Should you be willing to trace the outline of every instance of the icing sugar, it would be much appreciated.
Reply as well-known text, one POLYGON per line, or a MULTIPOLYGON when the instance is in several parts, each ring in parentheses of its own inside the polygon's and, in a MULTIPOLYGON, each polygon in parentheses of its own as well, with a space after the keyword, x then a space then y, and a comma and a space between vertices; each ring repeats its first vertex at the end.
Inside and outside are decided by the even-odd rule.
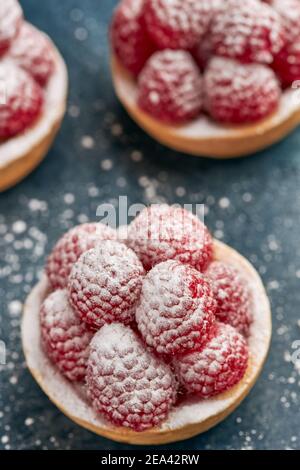
MULTIPOLYGON (((227 137, 231 139, 238 138, 245 133, 245 126, 224 126, 219 124, 203 114, 189 123, 181 126, 170 126, 160 123, 160 127, 162 131, 187 139, 199 139, 218 138, 227 137)), ((265 120, 260 123, 256 123, 252 126, 246 126, 247 132, 253 128, 253 132, 259 133, 263 133, 281 124, 300 108, 299 89, 287 89, 282 94, 277 112, 265 120)), ((137 101, 138 89, 135 81, 117 64, 114 76, 115 86, 119 96, 128 109, 135 115, 137 107, 137 101)), ((147 119, 149 120, 148 114, 147 119)))
POLYGON ((44 91, 45 95, 44 111, 42 116, 34 127, 30 128, 21 134, 0 144, 0 170, 6 166, 11 162, 21 157, 28 152, 40 141, 47 136, 57 121, 63 116, 65 109, 65 103, 67 92, 67 71, 64 62, 53 43, 55 67, 55 70, 49 81, 44 91))
MULTIPOLYGON (((190 424, 202 421, 224 410, 240 399, 246 391, 249 383, 255 379, 259 369, 266 357, 270 340, 271 326, 270 309, 261 280, 256 272, 246 259, 242 258, 238 253, 219 242, 215 241, 215 258, 219 260, 228 261, 242 271, 253 294, 254 299, 253 306, 253 314, 254 320, 250 330, 249 344, 250 362, 246 375, 242 382, 227 393, 208 400, 200 400, 196 398, 185 399, 179 406, 174 407, 168 418, 161 426, 161 431, 172 430, 190 424)), ((84 423, 86 427, 96 426, 104 429, 110 427, 105 420, 92 409, 87 400, 83 386, 75 386, 68 382, 50 362, 44 353, 40 345, 39 312, 40 305, 47 294, 48 288, 47 280, 45 275, 38 285, 34 288, 25 305, 25 314, 22 327, 23 345, 25 352, 28 366, 33 372, 41 387, 53 402, 69 416, 84 423)))

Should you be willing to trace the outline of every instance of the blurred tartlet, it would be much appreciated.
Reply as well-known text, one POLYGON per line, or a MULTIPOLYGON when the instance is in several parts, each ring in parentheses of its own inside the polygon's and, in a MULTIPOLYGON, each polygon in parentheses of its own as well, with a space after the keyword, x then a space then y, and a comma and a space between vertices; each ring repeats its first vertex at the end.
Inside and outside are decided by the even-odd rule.
POLYGON ((16 0, 7 0, 0 5, 0 191, 4 191, 15 184, 29 174, 42 160, 50 147, 59 129, 65 112, 68 84, 67 71, 63 59, 51 40, 43 33, 24 20, 21 8, 16 0))
POLYGON ((184 0, 169 2, 165 0, 122 0, 114 13, 111 28, 111 63, 114 86, 117 95, 132 118, 147 132, 158 141, 173 149, 195 155, 220 158, 240 157, 263 149, 280 140, 300 123, 300 103, 295 84, 300 77, 300 48, 296 46, 300 41, 300 7, 296 0, 284 0, 284 9, 279 1, 265 2, 258 0, 224 0, 184 0), (293 43, 288 32, 291 15, 287 15, 288 11, 296 13, 293 23, 293 43))

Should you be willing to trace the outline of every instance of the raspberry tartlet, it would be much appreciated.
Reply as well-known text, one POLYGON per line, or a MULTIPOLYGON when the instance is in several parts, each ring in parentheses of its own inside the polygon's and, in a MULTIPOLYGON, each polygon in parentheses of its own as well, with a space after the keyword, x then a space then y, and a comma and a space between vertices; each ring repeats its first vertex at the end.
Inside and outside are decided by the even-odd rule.
POLYGON ((39 163, 44 157, 51 145, 60 126, 65 112, 68 80, 66 67, 62 57, 49 37, 24 20, 22 9, 17 0, 6 0, 0 4, 0 191, 8 189, 29 174, 39 163))
POLYGON ((181 209, 182 217, 178 217, 178 207, 159 205, 144 210, 130 225, 127 231, 128 237, 120 239, 118 232, 98 224, 91 225, 93 235, 91 248, 91 229, 85 225, 76 227, 58 242, 48 260, 46 272, 30 294, 25 305, 22 327, 22 341, 28 367, 38 383, 51 400, 69 417, 82 426, 98 434, 117 441, 135 444, 162 444, 186 439, 209 429, 229 415, 249 392, 259 376, 268 352, 271 335, 271 314, 268 299, 260 278, 249 262, 231 248, 211 238, 207 228, 191 213, 181 209), (53 283, 53 269, 49 270, 54 255, 59 268, 67 258, 67 269, 53 283), (148 221, 144 228, 144 246, 152 246, 151 264, 139 248, 142 234, 141 220, 148 221), (151 222, 164 214, 160 224, 149 230, 151 222), (198 259, 194 256, 196 246, 203 254, 198 259), (148 218, 150 209, 158 217, 148 218), (206 260, 205 264, 194 263, 196 259, 206 260), (176 241, 174 233, 176 223, 178 237, 176 241), (73 267, 69 266, 73 254, 73 267), (192 234, 191 221, 195 229, 192 234))
POLYGON ((110 34, 112 75, 116 94, 132 118, 147 132, 158 141, 171 148, 193 155, 220 158, 240 157, 261 150, 282 139, 300 123, 300 105, 297 92, 300 66, 299 54, 296 45, 300 43, 300 8, 297 0, 243 0, 172 0, 121 0, 113 15, 110 34))

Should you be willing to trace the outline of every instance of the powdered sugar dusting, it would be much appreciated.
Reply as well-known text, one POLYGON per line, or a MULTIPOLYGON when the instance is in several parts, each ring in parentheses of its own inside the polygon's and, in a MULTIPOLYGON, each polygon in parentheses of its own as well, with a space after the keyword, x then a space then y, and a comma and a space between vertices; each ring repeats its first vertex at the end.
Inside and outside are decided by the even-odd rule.
POLYGON ((19 27, 23 16, 22 10, 17 0, 1 0, 0 7, 0 53, 8 47, 10 43, 17 33, 19 27))
POLYGON ((201 351, 196 351, 174 359, 173 363, 176 372, 181 384, 185 387, 188 392, 193 393, 202 398, 209 398, 230 389, 239 382, 244 376, 248 362, 248 350, 245 338, 232 327, 223 323, 217 323, 215 327, 215 334, 208 342, 201 351))
POLYGON ((211 19, 212 11, 212 7, 209 0, 148 0, 145 4, 145 19, 149 33, 160 48, 183 49, 193 48, 202 38, 207 31, 211 19))
POLYGON ((115 321, 127 324, 131 323, 134 318, 134 308, 139 298, 141 290, 144 272, 143 266, 134 252, 124 244, 114 241, 104 241, 93 249, 84 253, 74 265, 71 271, 68 284, 69 296, 70 303, 83 320, 93 328, 98 329, 102 327, 105 323, 111 323, 115 321))
POLYGON ((141 296, 139 305, 136 311, 136 318, 139 330, 146 343, 159 353, 166 354, 180 354, 200 347, 208 341, 213 325, 216 305, 210 285, 198 271, 175 261, 169 260, 154 267, 146 276, 143 283, 141 296))
POLYGON ((40 326, 43 345, 48 355, 69 380, 80 381, 85 377, 90 342, 93 336, 92 332, 87 329, 76 314, 72 309, 68 301, 68 295, 66 290, 56 290, 47 297, 43 303, 40 312, 40 326))
POLYGON ((199 115, 202 107, 202 78, 196 65, 193 61, 189 53, 180 50, 176 51, 165 49, 167 50, 157 52, 149 59, 138 79, 138 103, 141 108, 158 119, 171 122, 178 123, 190 120, 199 115))
POLYGON ((289 43, 299 39, 300 33, 300 4, 298 0, 271 0, 271 6, 279 13, 282 22, 285 29, 285 33, 287 37, 289 43))
MULTIPOLYGON (((242 126, 225 126, 218 123, 207 116, 203 114, 189 123, 178 126, 170 126, 160 121, 159 125, 162 133, 165 133, 175 138, 179 137, 185 139, 194 140, 214 138, 216 139, 226 137, 230 139, 238 138, 244 136, 245 128, 242 126)), ((291 89, 287 89, 282 94, 279 103, 277 111, 265 120, 260 123, 255 123, 247 126, 247 130, 253 135, 254 133, 258 134, 267 132, 273 128, 282 124, 289 116, 300 108, 297 90, 291 89)), ((116 73, 114 77, 116 88, 121 99, 133 116, 137 115, 137 105, 138 89, 135 81, 133 80, 122 69, 122 73, 116 73)), ((145 114, 142 118, 148 122, 151 118, 145 114)), ((152 124, 156 124, 155 119, 152 124)), ((139 108, 138 113, 142 112, 139 108)))
POLYGON ((42 90, 32 77, 9 60, 3 60, 0 64, 0 84, 4 83, 5 103, 0 106, 0 139, 6 139, 15 136, 33 124, 42 111, 43 101, 43 94, 42 90))
POLYGON ((0 169, 5 167, 12 161, 21 157, 32 149, 33 146, 48 135, 57 121, 61 119, 65 111, 65 103, 67 92, 67 71, 63 60, 53 44, 52 43, 55 63, 55 72, 51 77, 44 91, 44 109, 42 114, 35 125, 24 132, 0 144, 0 169))
POLYGON ((205 105, 207 110, 213 118, 217 121, 240 124, 248 122, 256 122, 269 115, 277 108, 280 99, 281 93, 279 82, 274 72, 266 66, 261 64, 241 64, 236 61, 220 57, 216 57, 210 61, 204 75, 204 83, 205 105))
POLYGON ((215 14, 213 17, 211 28, 211 39, 214 51, 218 55, 230 57, 242 60, 244 62, 254 62, 271 63, 275 54, 278 53, 284 44, 284 34, 280 18, 277 12, 268 5, 256 0, 228 0, 225 8, 215 14))
POLYGON ((96 334, 91 343, 87 372, 87 382, 88 394, 95 409, 107 416, 109 420, 118 425, 140 431, 159 425, 167 416, 169 411, 175 400, 177 386, 175 378, 170 368, 144 347, 143 342, 131 329, 120 324, 106 325, 96 334))
POLYGON ((51 44, 46 35, 39 31, 30 24, 26 22, 23 22, 19 33, 12 45, 9 51, 9 55, 16 63, 30 74, 43 86, 46 84, 54 69, 54 58, 51 44))
MULTIPOLYGON (((219 242, 215 242, 215 258, 227 262, 230 257, 230 262, 242 271, 253 294, 254 302, 253 309, 254 321, 251 327, 249 340, 250 364, 245 377, 241 384, 226 394, 204 401, 194 398, 186 400, 172 410, 167 420, 161 424, 161 431, 172 430, 195 422, 203 421, 227 408, 241 398, 249 383, 256 378, 258 371, 266 356, 269 344, 271 331, 269 307, 262 284, 257 274, 247 261, 234 251, 219 242)), ((24 347, 29 368, 33 371, 40 385, 52 400, 69 415, 83 422, 86 427, 95 426, 106 430, 108 426, 102 416, 95 413, 85 397, 84 389, 80 387, 74 387, 65 379, 61 375, 46 357, 40 346, 39 318, 38 313, 40 304, 45 297, 48 289, 47 281, 45 276, 32 292, 26 303, 24 320, 22 327, 24 347)))

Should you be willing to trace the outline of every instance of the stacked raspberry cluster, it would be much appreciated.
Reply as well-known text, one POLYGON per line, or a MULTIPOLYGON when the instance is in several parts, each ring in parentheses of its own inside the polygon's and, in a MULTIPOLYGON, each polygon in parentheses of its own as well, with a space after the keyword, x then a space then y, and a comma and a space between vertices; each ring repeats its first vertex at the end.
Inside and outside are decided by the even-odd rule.
POLYGON ((90 223, 74 227, 58 241, 47 261, 46 271, 51 289, 40 310, 41 339, 44 350, 63 375, 72 381, 85 381, 88 399, 95 410, 115 425, 142 431, 158 425, 166 419, 179 394, 195 395, 200 399, 210 398, 228 390, 243 378, 248 364, 248 350, 247 341, 252 320, 252 296, 248 285, 242 274, 232 264, 214 260, 213 240, 207 228, 195 215, 181 208, 164 205, 153 205, 140 213, 127 228, 127 237, 120 239, 120 233, 99 223, 90 223))
POLYGON ((45 35, 24 20, 22 10, 17 0, 6 0, 0 2, 0 141, 14 137, 33 125, 42 112, 44 101, 45 88, 50 77, 54 70, 54 58, 52 45, 45 35))
POLYGON ((173 124, 178 124, 190 121, 204 113, 208 114, 213 120, 226 124, 242 124, 256 122, 268 116, 277 109, 283 89, 300 79, 300 0, 121 0, 114 14, 111 27, 111 40, 113 52, 124 67, 136 78, 138 87, 138 106, 158 120, 173 124))

